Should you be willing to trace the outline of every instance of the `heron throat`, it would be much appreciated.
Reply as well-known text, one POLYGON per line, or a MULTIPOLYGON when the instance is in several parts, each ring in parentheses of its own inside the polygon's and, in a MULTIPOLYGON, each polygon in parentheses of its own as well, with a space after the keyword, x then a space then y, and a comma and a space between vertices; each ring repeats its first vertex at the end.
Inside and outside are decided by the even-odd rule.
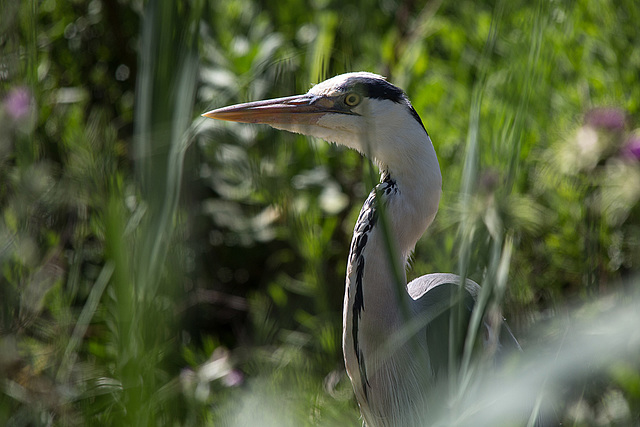
POLYGON ((405 265, 417 241, 435 217, 441 191, 440 172, 430 140, 423 154, 434 156, 427 161, 418 158, 413 159, 417 164, 428 165, 435 159, 435 171, 411 167, 411 161, 399 174, 382 164, 381 182, 371 191, 360 212, 355 226, 348 259, 343 320, 343 348, 347 371, 350 377, 363 414, 367 412, 366 407, 373 395, 377 395, 376 387, 380 388, 380 373, 390 356, 384 348, 389 338, 402 329, 406 319, 400 306, 409 307, 409 295, 397 286, 406 286, 405 265), (382 227, 383 215, 386 222, 386 231, 382 227))

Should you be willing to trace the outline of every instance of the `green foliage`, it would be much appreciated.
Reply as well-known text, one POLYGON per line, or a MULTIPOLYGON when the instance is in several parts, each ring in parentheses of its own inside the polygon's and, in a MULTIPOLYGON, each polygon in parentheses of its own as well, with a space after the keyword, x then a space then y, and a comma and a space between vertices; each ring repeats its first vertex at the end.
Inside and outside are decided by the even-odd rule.
MULTIPOLYGON (((633 314, 640 261, 640 74, 640 8, 631 0, 509 2, 362 0, 356 2, 223 0, 46 2, 1 2, 0 40, 0 425, 357 425, 359 416, 341 358, 341 306, 347 254, 353 223, 371 184, 370 165, 357 154, 326 143, 261 127, 204 120, 198 114, 227 104, 304 92, 314 83, 341 72, 363 70, 381 73, 406 90, 434 141, 445 181, 439 216, 417 247, 409 277, 436 271, 461 272, 483 284, 481 304, 492 319, 505 315, 535 359, 512 363, 522 372, 548 372, 548 388, 526 375, 510 377, 500 386, 533 401, 539 389, 558 397, 560 416, 570 425, 634 425, 640 418, 638 346, 633 314), (590 333, 609 346, 598 350, 590 333)), ((483 381, 473 360, 467 358, 461 384, 483 381)))

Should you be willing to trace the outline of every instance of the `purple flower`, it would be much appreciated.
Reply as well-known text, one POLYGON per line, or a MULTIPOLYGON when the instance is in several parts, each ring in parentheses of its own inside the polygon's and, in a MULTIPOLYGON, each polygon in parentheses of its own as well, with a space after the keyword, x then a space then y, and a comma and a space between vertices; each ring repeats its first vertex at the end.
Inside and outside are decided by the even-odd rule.
POLYGON ((10 90, 4 101, 4 107, 9 116, 14 120, 19 120, 26 116, 29 113, 31 101, 29 90, 23 87, 18 87, 10 90))
POLYGON ((222 380, 225 386, 232 387, 241 385, 244 381, 244 376, 240 370, 236 369, 233 369, 223 377, 222 380))
POLYGON ((622 150, 622 154, 627 158, 633 160, 640 161, 640 133, 636 132, 630 136, 622 150))
POLYGON ((600 129, 612 131, 624 129, 626 122, 626 114, 622 109, 614 108, 597 108, 588 112, 585 116, 585 123, 590 126, 596 129, 600 129))

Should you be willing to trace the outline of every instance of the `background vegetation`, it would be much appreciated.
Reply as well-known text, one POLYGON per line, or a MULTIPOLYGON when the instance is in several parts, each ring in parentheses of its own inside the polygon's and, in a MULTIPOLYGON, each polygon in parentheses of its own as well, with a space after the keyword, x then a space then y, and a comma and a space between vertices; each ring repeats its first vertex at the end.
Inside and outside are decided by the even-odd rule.
MULTIPOLYGON (((517 390, 511 399, 553 401, 565 425, 638 425, 640 421, 640 358, 638 275, 640 263, 640 31, 640 8, 634 0, 515 1, 329 0, 214 0, 0 1, 0 425, 56 425, 359 425, 359 416, 340 355, 341 307, 347 252, 353 223, 370 186, 369 163, 346 149, 261 127, 201 120, 200 113, 227 104, 304 92, 314 83, 345 71, 364 70, 381 73, 406 90, 434 140, 445 181, 440 214, 416 249, 411 277, 434 271, 464 272, 490 290, 489 311, 506 315, 528 355, 489 395, 507 410, 513 403, 505 391, 517 390)), ((481 419, 458 410, 456 424, 477 426, 481 419)))

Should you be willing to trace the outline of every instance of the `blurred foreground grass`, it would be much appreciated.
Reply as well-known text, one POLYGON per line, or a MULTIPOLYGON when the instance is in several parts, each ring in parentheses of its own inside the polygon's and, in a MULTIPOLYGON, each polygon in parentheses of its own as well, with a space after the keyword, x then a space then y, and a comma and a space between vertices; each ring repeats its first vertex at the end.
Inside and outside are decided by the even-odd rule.
POLYGON ((640 411, 638 276, 640 261, 639 7, 633 1, 519 2, 376 2, 340 3, 283 1, 267 4, 252 1, 46 2, 2 2, 0 70, 0 308, 0 425, 359 425, 358 414, 340 357, 341 308, 347 249, 355 217, 369 189, 362 182, 368 168, 358 155, 318 141, 252 126, 202 121, 198 113, 227 104, 306 91, 311 84, 343 71, 364 70, 382 73, 406 90, 435 142, 445 181, 441 210, 435 223, 418 245, 410 276, 437 271, 463 271, 492 291, 488 311, 504 313, 526 350, 522 360, 509 362, 498 384, 480 375, 453 400, 446 421, 462 425, 508 425, 522 404, 551 401, 567 425, 639 425, 640 411))

